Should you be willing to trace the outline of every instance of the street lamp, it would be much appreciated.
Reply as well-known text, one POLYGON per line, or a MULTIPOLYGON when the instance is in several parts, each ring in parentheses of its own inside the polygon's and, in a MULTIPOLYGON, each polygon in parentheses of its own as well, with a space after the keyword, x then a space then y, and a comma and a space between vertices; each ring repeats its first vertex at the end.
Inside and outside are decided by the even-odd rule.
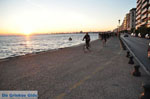
POLYGON ((119 32, 120 24, 120 18, 118 21, 119 25, 118 26, 118 35, 120 39, 120 32, 119 34, 120 30, 119 32))
POLYGON ((120 27, 120 18, 118 21, 120 27))

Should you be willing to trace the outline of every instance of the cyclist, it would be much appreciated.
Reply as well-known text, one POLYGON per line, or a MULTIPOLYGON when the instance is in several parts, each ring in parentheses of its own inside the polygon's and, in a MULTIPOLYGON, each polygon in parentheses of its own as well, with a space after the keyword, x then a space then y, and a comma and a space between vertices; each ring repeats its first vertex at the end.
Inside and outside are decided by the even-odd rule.
POLYGON ((86 49, 88 49, 89 51, 90 43, 89 45, 90 41, 90 36, 87 32, 86 34, 83 38, 83 42, 85 40, 86 45, 86 49))

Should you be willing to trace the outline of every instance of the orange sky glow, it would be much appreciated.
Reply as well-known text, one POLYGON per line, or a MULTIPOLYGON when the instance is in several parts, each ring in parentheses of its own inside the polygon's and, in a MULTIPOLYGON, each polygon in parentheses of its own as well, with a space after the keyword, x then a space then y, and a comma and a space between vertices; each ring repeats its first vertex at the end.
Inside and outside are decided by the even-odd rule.
POLYGON ((1 1, 0 2, 0 20, 1 24, 0 25, 0 33, 1 35, 10 34, 8 35, 17 34, 26 35, 46 33, 57 33, 68 32, 66 33, 75 32, 79 32, 82 30, 83 32, 98 31, 108 31, 112 30, 117 27, 118 21, 116 20, 120 19, 123 19, 124 15, 132 6, 133 8, 135 4, 134 0, 128 0, 122 1, 118 0, 116 3, 116 0, 102 0, 104 1, 98 0, 74 0, 76 1, 69 0, 71 1, 65 0, 13 0, 3 0, 1 1))

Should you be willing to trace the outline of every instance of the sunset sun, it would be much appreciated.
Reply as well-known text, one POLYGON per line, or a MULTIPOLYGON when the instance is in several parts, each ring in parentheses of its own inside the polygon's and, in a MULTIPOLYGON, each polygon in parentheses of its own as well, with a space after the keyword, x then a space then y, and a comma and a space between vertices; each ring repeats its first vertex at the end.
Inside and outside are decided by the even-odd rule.
POLYGON ((23 33, 26 35, 30 35, 32 33, 29 31, 23 33))
POLYGON ((32 30, 30 29, 25 29, 23 33, 25 35, 31 35, 32 34, 32 30))

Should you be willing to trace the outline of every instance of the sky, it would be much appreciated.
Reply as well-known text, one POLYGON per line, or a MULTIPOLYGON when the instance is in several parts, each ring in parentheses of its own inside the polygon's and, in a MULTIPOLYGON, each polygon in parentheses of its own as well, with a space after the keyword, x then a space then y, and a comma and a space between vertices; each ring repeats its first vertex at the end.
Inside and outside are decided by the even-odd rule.
POLYGON ((53 33, 70 32, 89 31, 107 31, 112 30, 117 27, 119 18, 122 22, 124 18, 126 13, 128 13, 130 9, 136 7, 136 0, 0 0, 0 34, 19 34, 40 33, 53 33))

